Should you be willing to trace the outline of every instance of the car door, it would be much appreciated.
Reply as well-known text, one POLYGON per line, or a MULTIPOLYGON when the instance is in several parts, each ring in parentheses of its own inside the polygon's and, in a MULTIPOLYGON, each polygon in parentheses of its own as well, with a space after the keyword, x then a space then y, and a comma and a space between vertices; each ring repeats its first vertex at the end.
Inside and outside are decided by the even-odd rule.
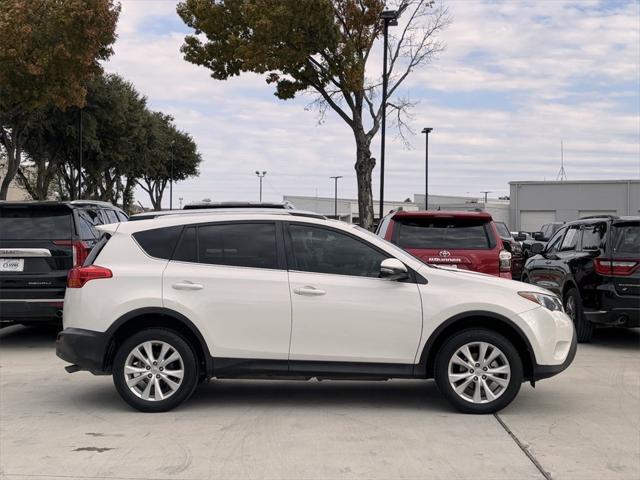
POLYGON ((292 305, 292 328, 290 354, 290 366, 295 370, 298 361, 335 362, 358 362, 412 364, 415 358, 422 327, 422 306, 418 286, 412 281, 397 281, 379 278, 381 260, 392 257, 361 238, 337 229, 305 223, 289 223, 286 235, 292 305))
POLYGON ((288 278, 282 244, 277 241, 281 236, 275 222, 244 221, 240 222, 223 222, 186 226, 172 258, 168 263, 163 276, 163 303, 165 307, 179 312, 191 320, 201 331, 213 356, 222 364, 225 359, 258 359, 283 360, 282 365, 286 371, 291 329, 291 307, 288 278))
POLYGON ((551 283, 550 290, 562 297, 565 283, 573 277, 573 273, 572 269, 583 255, 579 247, 582 237, 582 225, 576 224, 568 227, 554 259, 548 260, 549 276, 551 283))
POLYGON ((556 232, 547 244, 543 253, 530 259, 527 265, 529 281, 533 284, 538 285, 544 288, 553 289, 556 281, 553 270, 554 266, 553 263, 558 260, 557 254, 562 243, 566 229, 562 228, 556 232))

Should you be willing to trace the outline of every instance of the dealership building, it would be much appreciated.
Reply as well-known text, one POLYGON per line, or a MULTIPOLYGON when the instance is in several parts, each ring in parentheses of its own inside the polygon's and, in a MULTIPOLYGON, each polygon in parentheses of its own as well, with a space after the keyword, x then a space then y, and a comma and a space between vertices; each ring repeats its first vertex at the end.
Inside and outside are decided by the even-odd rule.
POLYGON ((508 224, 511 230, 537 231, 542 224, 558 221, 570 221, 593 215, 640 215, 640 180, 630 180, 538 181, 510 181, 510 216, 508 224))

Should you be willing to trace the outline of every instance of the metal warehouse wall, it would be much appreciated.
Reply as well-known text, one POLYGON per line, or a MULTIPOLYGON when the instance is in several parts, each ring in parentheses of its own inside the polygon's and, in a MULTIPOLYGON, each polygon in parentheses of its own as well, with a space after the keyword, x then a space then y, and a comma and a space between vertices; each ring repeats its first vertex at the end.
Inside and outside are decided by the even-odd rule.
POLYGON ((510 226, 518 230, 535 231, 544 223, 551 221, 571 221, 587 215, 599 214, 634 215, 640 215, 640 180, 613 180, 605 181, 510 182, 510 226))

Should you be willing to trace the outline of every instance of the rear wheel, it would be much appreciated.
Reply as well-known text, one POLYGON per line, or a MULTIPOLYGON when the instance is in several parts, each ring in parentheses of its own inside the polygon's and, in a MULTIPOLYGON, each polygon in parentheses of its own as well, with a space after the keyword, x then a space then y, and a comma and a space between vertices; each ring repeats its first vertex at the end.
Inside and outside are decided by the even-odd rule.
POLYGON ((516 396, 520 388, 523 377, 522 361, 518 353, 509 340, 494 331, 483 329, 471 329, 457 333, 444 344, 437 355, 435 369, 435 378, 439 389, 446 399, 457 409, 464 413, 485 414, 495 412, 507 406, 516 396))
POLYGON ((592 339, 595 327, 589 320, 585 317, 581 299, 577 289, 572 288, 565 294, 564 303, 564 307, 567 314, 573 321, 575 328, 578 342, 583 343, 589 343, 592 339))
POLYGON ((136 409, 146 412, 158 412, 171 410, 190 397, 198 383, 198 368, 195 353, 187 340, 172 330, 157 328, 151 328, 136 333, 122 343, 115 356, 113 367, 113 380, 116 388, 123 399, 136 409))

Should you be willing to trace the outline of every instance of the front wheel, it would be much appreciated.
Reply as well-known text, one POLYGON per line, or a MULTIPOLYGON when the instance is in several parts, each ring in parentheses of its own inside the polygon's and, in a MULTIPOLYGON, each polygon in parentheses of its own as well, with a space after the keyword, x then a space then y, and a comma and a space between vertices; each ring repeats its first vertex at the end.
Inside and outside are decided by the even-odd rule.
POLYGON ((442 394, 455 408, 464 413, 482 414, 493 413, 507 406, 515 397, 519 391, 523 378, 523 371, 521 358, 512 343, 503 336, 493 331, 485 329, 469 329, 455 334, 443 345, 436 357, 435 378, 437 385, 442 394))
POLYGON ((136 333, 123 342, 117 351, 113 365, 113 379, 116 389, 124 400, 136 409, 146 412, 158 412, 171 410, 190 397, 198 383, 199 373, 195 354, 189 342, 177 333, 171 330, 159 328, 151 328, 136 333))

